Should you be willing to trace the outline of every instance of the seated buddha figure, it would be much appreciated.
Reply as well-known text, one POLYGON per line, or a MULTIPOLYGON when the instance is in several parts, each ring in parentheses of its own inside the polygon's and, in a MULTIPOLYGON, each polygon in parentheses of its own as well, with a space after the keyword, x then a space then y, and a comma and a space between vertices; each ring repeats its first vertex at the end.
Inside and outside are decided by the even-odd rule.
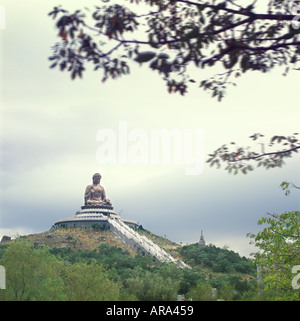
POLYGON ((85 205, 88 206, 112 207, 112 204, 109 199, 106 198, 106 194, 104 189, 100 184, 101 176, 99 173, 95 173, 92 178, 93 182, 93 184, 86 187, 84 198, 85 200, 85 205))

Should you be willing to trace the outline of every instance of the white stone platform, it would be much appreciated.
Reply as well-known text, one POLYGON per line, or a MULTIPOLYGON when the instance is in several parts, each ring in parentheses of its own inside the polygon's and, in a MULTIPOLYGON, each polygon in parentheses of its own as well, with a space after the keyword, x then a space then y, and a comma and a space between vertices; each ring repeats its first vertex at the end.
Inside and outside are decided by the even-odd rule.
POLYGON ((64 227, 68 228, 79 227, 92 227, 92 225, 98 223, 102 227, 108 227, 109 225, 108 218, 117 219, 132 227, 137 228, 140 224, 136 221, 123 219, 112 210, 111 209, 95 207, 91 207, 89 208, 85 208, 77 211, 75 215, 70 217, 64 218, 59 220, 54 223, 54 227, 64 227))

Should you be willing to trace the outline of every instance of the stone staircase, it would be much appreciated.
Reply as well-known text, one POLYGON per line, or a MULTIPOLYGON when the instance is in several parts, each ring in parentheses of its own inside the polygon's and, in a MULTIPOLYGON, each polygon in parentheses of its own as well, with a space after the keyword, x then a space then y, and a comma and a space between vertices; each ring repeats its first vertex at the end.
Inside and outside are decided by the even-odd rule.
POLYGON ((138 251, 147 253, 154 257, 157 261, 162 262, 172 262, 176 264, 182 268, 191 268, 181 260, 177 260, 149 239, 143 235, 139 234, 120 220, 116 218, 109 218, 108 221, 111 227, 111 231, 115 233, 125 244, 133 248, 138 251))

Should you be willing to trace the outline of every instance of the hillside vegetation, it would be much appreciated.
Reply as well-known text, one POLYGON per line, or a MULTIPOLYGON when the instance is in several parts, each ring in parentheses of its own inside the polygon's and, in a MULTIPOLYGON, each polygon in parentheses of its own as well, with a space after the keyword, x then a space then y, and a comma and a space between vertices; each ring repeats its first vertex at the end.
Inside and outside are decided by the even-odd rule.
POLYGON ((52 248, 69 248, 75 251, 90 251, 97 250, 101 244, 107 244, 118 247, 125 250, 129 252, 130 255, 134 255, 137 253, 135 251, 124 243, 113 233, 109 230, 92 229, 84 228, 71 228, 67 229, 61 228, 59 229, 52 229, 43 233, 32 234, 27 237, 29 241, 35 243, 40 246, 44 245, 48 246, 52 248))
POLYGON ((255 274, 256 270, 255 268, 246 257, 242 257, 237 253, 233 251, 226 249, 219 248, 211 244, 207 246, 200 248, 197 243, 195 243, 178 249, 178 251, 182 256, 188 264, 194 267, 206 268, 210 269, 212 273, 222 273, 233 274, 237 273, 246 274, 255 274))
POLYGON ((220 249, 211 245, 200 249, 194 244, 183 247, 143 229, 138 232, 144 234, 174 256, 182 259, 192 267, 192 269, 182 269, 171 263, 158 264, 148 255, 144 256, 136 253, 117 238, 112 232, 89 229, 56 229, 42 233, 21 237, 14 241, 9 242, 0 246, 0 265, 5 266, 7 273, 7 289, 0 292, 0 300, 159 300, 176 300, 179 293, 184 294, 186 299, 201 300, 213 300, 217 299, 238 300, 255 296, 256 290, 255 271, 248 260, 231 251, 220 249))

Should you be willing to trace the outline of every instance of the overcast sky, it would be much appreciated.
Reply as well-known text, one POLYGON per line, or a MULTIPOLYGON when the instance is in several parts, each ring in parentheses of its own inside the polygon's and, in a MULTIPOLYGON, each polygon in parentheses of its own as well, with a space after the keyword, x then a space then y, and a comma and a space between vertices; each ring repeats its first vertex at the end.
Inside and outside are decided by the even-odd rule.
MULTIPOLYGON (((207 242, 220 246, 228 245, 230 249, 247 256, 253 250, 246 235, 249 231, 255 233, 262 227, 257 226, 257 221, 268 213, 279 213, 300 209, 299 192, 292 190, 290 196, 286 197, 278 185, 285 180, 300 184, 299 155, 287 160, 285 167, 270 170, 258 169, 245 176, 228 174, 224 169, 215 169, 205 165, 200 175, 186 175, 187 163, 134 164, 128 160, 126 164, 102 164, 97 156, 103 142, 99 141, 99 132, 108 129, 115 134, 117 148, 121 143, 119 137, 123 123, 127 126, 128 153, 134 144, 130 140, 134 134, 144 134, 143 139, 150 141, 153 130, 158 129, 177 130, 183 135, 187 129, 194 134, 201 131, 201 152, 207 160, 207 155, 222 145, 233 141, 242 145, 250 144, 249 135, 259 132, 269 137, 276 134, 288 135, 299 131, 299 80, 297 72, 282 78, 282 69, 266 74, 253 73, 239 78, 237 87, 230 87, 225 98, 220 104, 196 86, 190 88, 187 96, 169 95, 161 78, 144 66, 133 66, 131 75, 101 84, 102 73, 88 72, 82 80, 71 81, 69 74, 49 69, 48 58, 51 54, 51 47, 57 39, 53 21, 46 15, 54 6, 62 3, 71 8, 82 7, 82 1, 47 1, 29 0, 25 1, 3 0, 2 4, 6 10, 6 30, 0 30, 1 58, 1 133, 1 199, 0 236, 43 232, 49 229, 56 220, 73 215, 83 204, 83 196, 86 185, 91 184, 92 176, 96 171, 102 174, 102 184, 115 209, 122 217, 138 221, 145 228, 178 243, 193 243, 199 241, 201 229, 207 242)), ((85 1, 83 5, 94 4, 98 1, 85 1)))

